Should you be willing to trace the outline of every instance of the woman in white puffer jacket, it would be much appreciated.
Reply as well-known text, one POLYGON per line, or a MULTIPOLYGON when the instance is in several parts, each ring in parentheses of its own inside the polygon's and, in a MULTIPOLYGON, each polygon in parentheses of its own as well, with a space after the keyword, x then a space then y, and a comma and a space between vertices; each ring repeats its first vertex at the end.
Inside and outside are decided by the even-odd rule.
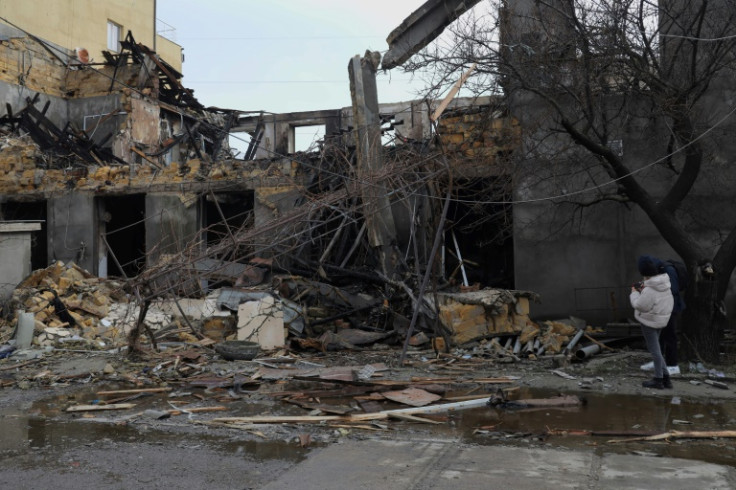
POLYGON ((638 268, 644 279, 643 283, 641 288, 632 287, 630 295, 630 302, 635 311, 635 317, 642 325, 642 331, 648 350, 653 357, 654 365, 654 379, 641 383, 643 387, 659 389, 672 388, 672 386, 662 353, 660 349, 659 338, 662 330, 668 323, 674 304, 669 277, 664 270, 660 271, 654 258, 644 254, 638 258, 638 268))

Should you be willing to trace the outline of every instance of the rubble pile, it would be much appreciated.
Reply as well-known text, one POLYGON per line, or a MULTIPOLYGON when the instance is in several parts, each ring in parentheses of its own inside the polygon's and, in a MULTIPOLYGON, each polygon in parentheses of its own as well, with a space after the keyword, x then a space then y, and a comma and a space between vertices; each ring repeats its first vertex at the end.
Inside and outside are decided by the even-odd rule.
MULTIPOLYGON (((264 352, 287 348, 300 351, 387 350, 401 346, 409 333, 410 304, 385 295, 384 290, 357 283, 341 286, 293 275, 269 274, 264 271, 258 282, 247 287, 223 287, 213 290, 204 298, 167 297, 154 299, 147 304, 143 324, 149 334, 141 340, 148 343, 171 342, 203 347, 226 341, 254 341, 264 352)), ((507 362, 570 351, 585 331, 585 322, 577 319, 537 322, 530 320, 530 302, 539 300, 533 292, 494 289, 444 292, 425 298, 425 323, 414 331, 408 342, 412 349, 433 349, 437 353, 450 353, 455 347, 489 358, 507 362)), ((96 277, 75 264, 58 261, 47 268, 35 271, 16 288, 4 314, 6 329, 0 323, 0 340, 9 341, 22 313, 32 313, 35 326, 32 344, 36 347, 62 347, 76 340, 98 350, 126 346, 128 333, 138 324, 141 305, 127 282, 96 277)))
POLYGON ((73 263, 64 264, 60 260, 48 267, 35 271, 16 288, 10 301, 8 311, 4 312, 6 317, 13 316, 7 324, 14 325, 20 312, 33 313, 35 322, 33 343, 38 346, 51 346, 72 340, 77 340, 101 347, 108 346, 119 341, 125 333, 112 321, 121 314, 115 312, 122 310, 120 305, 128 305, 128 298, 123 290, 121 282, 98 278, 73 263))

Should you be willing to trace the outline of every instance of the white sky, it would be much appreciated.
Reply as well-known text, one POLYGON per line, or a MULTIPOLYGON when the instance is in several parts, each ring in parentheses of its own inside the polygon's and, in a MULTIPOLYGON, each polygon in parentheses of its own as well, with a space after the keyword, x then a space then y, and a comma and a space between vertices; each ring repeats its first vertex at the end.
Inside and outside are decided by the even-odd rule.
MULTIPOLYGON (((184 85, 195 90, 195 95, 203 105, 247 111, 292 112, 346 107, 351 105, 347 67, 350 58, 369 49, 384 52, 388 47, 385 39, 407 16, 422 4, 423 0, 157 0, 157 18, 176 28, 175 41, 184 48, 184 85)), ((394 102, 416 99, 424 86, 397 68, 385 74, 379 73, 379 102, 394 102)))

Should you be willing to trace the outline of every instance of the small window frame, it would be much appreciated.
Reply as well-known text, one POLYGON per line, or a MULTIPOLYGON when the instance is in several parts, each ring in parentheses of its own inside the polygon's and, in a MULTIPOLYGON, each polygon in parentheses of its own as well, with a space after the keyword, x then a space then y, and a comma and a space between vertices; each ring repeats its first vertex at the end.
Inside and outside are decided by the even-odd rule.
POLYGON ((120 43, 122 40, 122 25, 108 19, 107 22, 107 48, 109 51, 117 53, 121 51, 121 47, 120 43))

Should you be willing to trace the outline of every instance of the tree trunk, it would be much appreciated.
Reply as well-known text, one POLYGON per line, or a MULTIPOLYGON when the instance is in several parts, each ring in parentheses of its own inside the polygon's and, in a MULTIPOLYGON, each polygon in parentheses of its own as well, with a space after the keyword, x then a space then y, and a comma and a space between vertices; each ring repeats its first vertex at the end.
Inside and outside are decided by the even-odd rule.
POLYGON ((722 335, 723 318, 718 307, 721 299, 718 294, 717 280, 700 277, 687 290, 685 296, 686 309, 682 312, 681 334, 679 348, 685 360, 700 360, 714 363, 719 361, 720 347, 720 342, 722 335))

